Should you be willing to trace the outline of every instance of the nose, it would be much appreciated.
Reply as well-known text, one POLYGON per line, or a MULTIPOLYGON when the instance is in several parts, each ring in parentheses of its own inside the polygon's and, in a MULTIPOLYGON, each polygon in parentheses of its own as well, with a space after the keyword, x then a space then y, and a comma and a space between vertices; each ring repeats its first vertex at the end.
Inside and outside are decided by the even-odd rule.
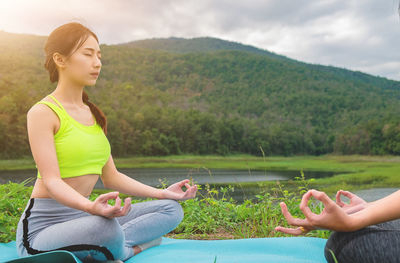
POLYGON ((102 66, 101 59, 96 56, 95 57, 94 65, 96 68, 100 68, 102 66))

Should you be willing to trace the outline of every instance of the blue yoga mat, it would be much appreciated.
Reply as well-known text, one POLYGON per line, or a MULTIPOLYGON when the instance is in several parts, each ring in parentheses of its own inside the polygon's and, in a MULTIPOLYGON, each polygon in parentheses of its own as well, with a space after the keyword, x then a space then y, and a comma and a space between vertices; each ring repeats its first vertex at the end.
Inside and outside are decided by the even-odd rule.
MULTIPOLYGON (((261 238, 247 239, 225 240, 187 240, 163 238, 162 245, 148 249, 128 260, 127 263, 178 263, 182 262, 199 263, 238 263, 242 262, 246 263, 269 262, 313 263, 326 262, 324 255, 324 247, 327 239, 302 237, 291 237, 289 238, 261 238)), ((72 253, 65 251, 50 252, 18 259, 14 241, 6 244, 0 244, 0 262, 11 262, 15 263, 30 262, 34 263, 38 262, 45 263, 49 262, 66 263, 81 263, 72 253)))

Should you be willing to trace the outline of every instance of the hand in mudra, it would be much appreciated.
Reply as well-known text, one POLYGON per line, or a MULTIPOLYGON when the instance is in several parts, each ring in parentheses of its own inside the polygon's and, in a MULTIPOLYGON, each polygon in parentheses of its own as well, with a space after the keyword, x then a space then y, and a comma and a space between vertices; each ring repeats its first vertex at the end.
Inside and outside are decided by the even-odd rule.
POLYGON ((111 218, 118 217, 126 215, 129 211, 131 207, 131 198, 126 198, 124 201, 125 206, 121 207, 122 200, 119 197, 119 192, 108 192, 110 193, 103 194, 97 197, 95 201, 92 202, 92 205, 90 209, 90 213, 96 215, 105 216, 103 217, 111 218), (108 204, 108 201, 114 199, 115 199, 115 204, 113 205, 108 204))
POLYGON ((285 203, 281 202, 281 209, 284 216, 289 224, 297 228, 288 228, 279 226, 274 229, 277 231, 294 235, 299 235, 304 234, 314 229, 326 229, 345 232, 353 230, 352 217, 345 212, 345 210, 332 200, 323 192, 315 190, 310 190, 305 194, 303 195, 300 208, 306 219, 294 218, 289 212, 285 203), (324 207, 323 211, 319 214, 314 214, 308 206, 308 202, 312 196, 323 203, 324 207))
POLYGON ((191 182, 187 179, 181 181, 171 185, 167 188, 163 190, 163 198, 167 199, 180 200, 185 200, 194 198, 196 196, 197 188, 198 190, 197 185, 190 185, 189 182, 191 182), (186 187, 186 191, 183 191, 182 187, 186 187))

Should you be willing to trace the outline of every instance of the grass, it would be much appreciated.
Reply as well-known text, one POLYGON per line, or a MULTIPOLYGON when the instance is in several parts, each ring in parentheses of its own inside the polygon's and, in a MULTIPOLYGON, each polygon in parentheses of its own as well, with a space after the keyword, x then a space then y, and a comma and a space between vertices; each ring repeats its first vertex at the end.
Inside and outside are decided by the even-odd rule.
MULTIPOLYGON (((297 193, 285 190, 284 186, 280 184, 276 185, 272 192, 262 192, 258 195, 256 200, 247 200, 239 204, 228 196, 234 189, 230 187, 217 189, 206 185, 205 194, 199 196, 194 199, 188 200, 180 203, 184 210, 185 216, 180 225, 171 233, 167 236, 175 238, 204 239, 222 239, 243 238, 266 237, 275 237, 284 236, 284 234, 274 231, 274 227, 278 225, 288 226, 281 213, 278 202, 285 201, 293 215, 297 216, 301 216, 301 212, 298 206, 301 194, 305 191, 309 181, 300 178, 298 182, 302 185, 297 193)), ((28 201, 32 188, 24 186, 26 182, 18 184, 9 182, 11 183, 0 185, 0 194, 1 198, 0 207, 0 242, 7 242, 15 240, 16 229, 18 221, 28 201)), ((330 232, 326 231, 315 231, 308 234, 308 236, 327 238, 330 232)), ((312 209, 316 212, 320 212, 322 208, 319 204, 315 203, 312 209)), ((97 190, 90 196, 92 201, 103 191, 97 190)), ((133 204, 144 200, 132 200, 133 204)))
MULTIPOLYGON (((274 230, 276 226, 281 225, 288 226, 280 210, 279 202, 284 201, 293 215, 301 218, 301 212, 298 206, 299 205, 301 193, 306 189, 303 188, 297 193, 284 190, 284 186, 278 183, 271 193, 267 192, 260 193, 255 200, 246 200, 242 203, 238 204, 233 200, 225 197, 229 194, 227 189, 208 189, 206 195, 196 199, 186 201, 182 204, 185 212, 185 217, 181 224, 173 232, 172 237, 196 239, 217 239, 271 237, 287 236, 274 230), (223 198, 216 197, 223 192, 223 198)), ((327 238, 329 234, 328 231, 316 231, 309 234, 309 236, 327 238)), ((321 212, 322 207, 315 203, 313 209, 317 213, 321 212)))
MULTIPOLYGON (((282 183, 271 182, 255 183, 242 183, 239 187, 248 187, 255 184, 260 190, 255 199, 250 200, 246 199, 243 203, 238 203, 229 196, 235 191, 241 191, 237 186, 205 186, 201 195, 192 200, 181 202, 185 212, 184 221, 168 236, 176 238, 207 239, 219 239, 261 237, 276 237, 284 235, 273 230, 276 225, 287 225, 281 213, 278 203, 284 201, 293 215, 299 217, 303 216, 298 206, 300 202, 300 196, 307 188, 314 188, 325 191, 332 196, 339 189, 353 190, 377 187, 400 187, 400 157, 390 156, 337 156, 329 155, 316 157, 312 156, 278 157, 256 157, 245 155, 227 157, 213 156, 184 156, 120 158, 114 159, 118 168, 200 168, 217 169, 215 168, 254 170, 280 170, 309 171, 326 171, 337 172, 337 175, 327 178, 313 179, 307 180, 302 177, 282 183)), ((31 187, 27 187, 22 184, 9 183, 0 186, 0 242, 7 242, 15 239, 15 232, 18 220, 29 198, 31 187)), ((33 161, 29 159, 7 160, 0 161, 0 170, 35 169, 33 161)), ((329 231, 314 231, 306 235, 325 238, 329 235, 329 231)), ((322 207, 316 202, 313 208, 316 212, 321 211, 322 207)), ((103 191, 95 190, 91 198, 98 196, 103 191)))
POLYGON ((36 169, 34 161, 32 158, 22 158, 24 159, 6 160, 0 160, 0 171, 15 170, 21 170, 36 169))

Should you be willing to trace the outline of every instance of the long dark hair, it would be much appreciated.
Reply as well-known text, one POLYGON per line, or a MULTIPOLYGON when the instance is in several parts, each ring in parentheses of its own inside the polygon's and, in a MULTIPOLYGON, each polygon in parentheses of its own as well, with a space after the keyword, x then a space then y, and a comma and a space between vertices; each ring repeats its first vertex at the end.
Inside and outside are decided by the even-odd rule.
MULTIPOLYGON (((49 72, 50 80, 53 83, 59 80, 59 74, 55 63, 53 59, 53 54, 56 52, 67 57, 71 56, 74 52, 82 46, 89 36, 92 36, 99 42, 96 34, 86 27, 79 23, 75 22, 71 22, 63 25, 57 28, 49 35, 44 48, 46 56, 45 64, 44 65, 48 72, 49 72)), ((102 128, 105 134, 107 134, 107 120, 105 114, 96 105, 89 101, 89 98, 87 93, 83 90, 82 98, 84 103, 88 105, 97 122, 102 128)))

